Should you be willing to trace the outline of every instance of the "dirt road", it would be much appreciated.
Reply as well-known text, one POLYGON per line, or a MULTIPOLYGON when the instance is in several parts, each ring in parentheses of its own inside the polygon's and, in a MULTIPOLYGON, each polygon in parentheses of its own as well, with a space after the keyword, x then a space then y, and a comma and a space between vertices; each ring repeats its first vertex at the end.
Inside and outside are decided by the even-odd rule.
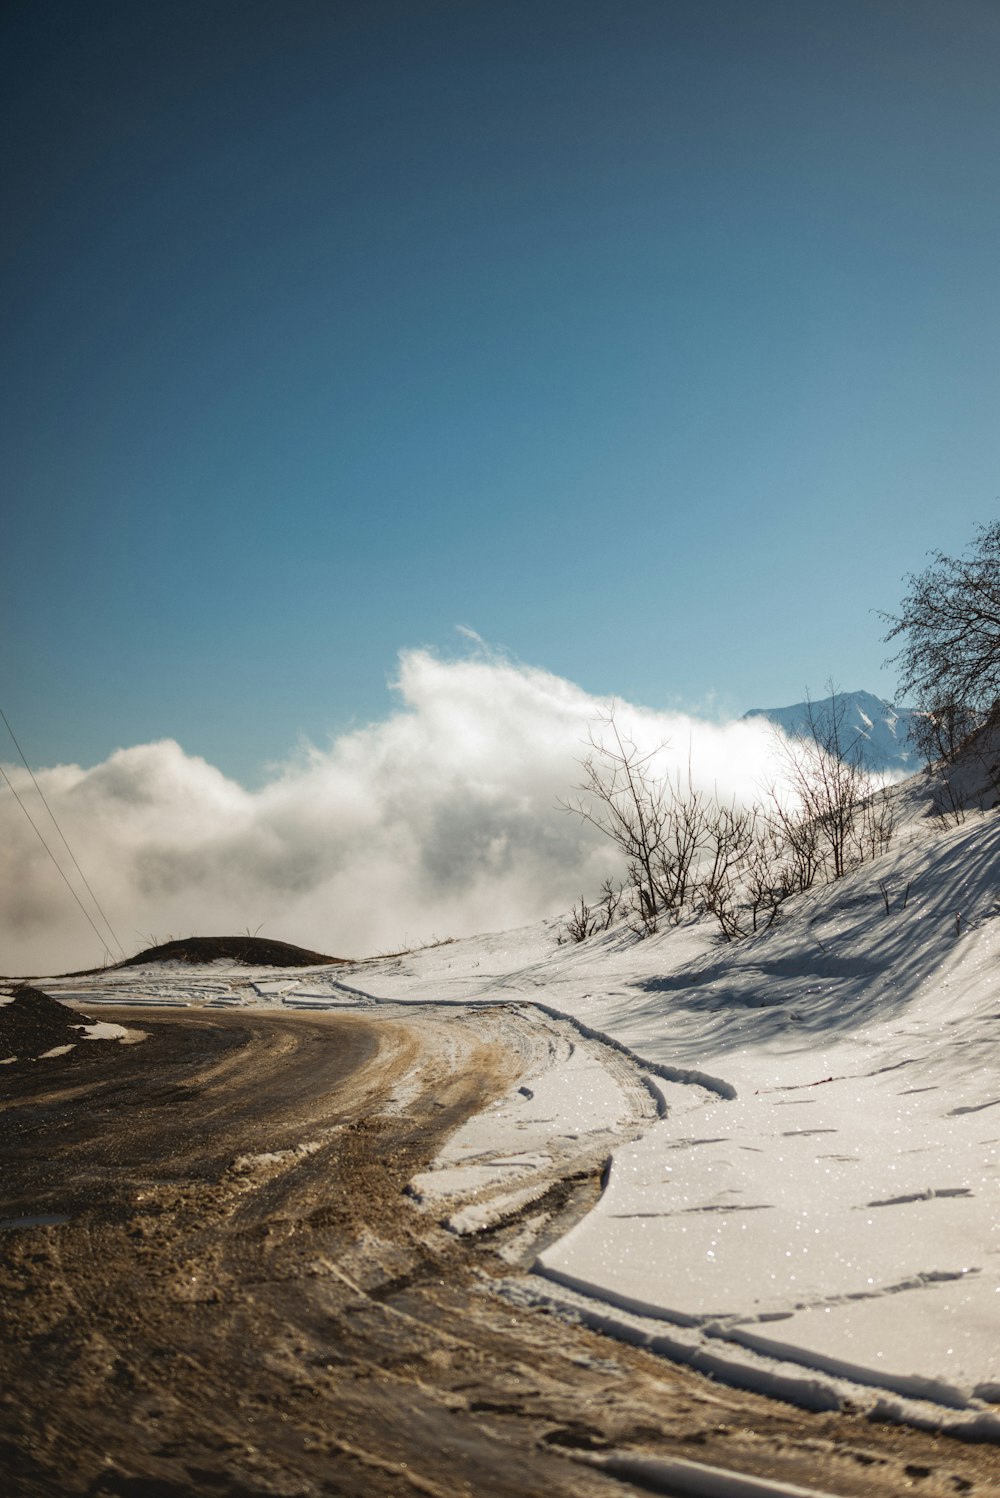
MULTIPOLYGON (((1000 1493, 1000 1452, 842 1415, 814 1416, 718 1385, 537 1310, 513 1307, 500 1292, 518 1272, 495 1253, 516 1222, 470 1247, 407 1201, 404 1187, 460 1122, 516 1080, 516 1060, 458 1012, 393 1020, 254 1012, 115 1009, 106 1016, 148 1033, 141 1045, 79 1045, 66 1056, 7 1067, 0 1076, 0 1477, 18 1498, 81 1494, 144 1498, 346 1495, 608 1495, 644 1489, 587 1462, 641 1452, 694 1460, 841 1495, 1000 1493)), ((555 1195, 577 1210, 599 1190, 593 1180, 570 1183, 555 1195)))

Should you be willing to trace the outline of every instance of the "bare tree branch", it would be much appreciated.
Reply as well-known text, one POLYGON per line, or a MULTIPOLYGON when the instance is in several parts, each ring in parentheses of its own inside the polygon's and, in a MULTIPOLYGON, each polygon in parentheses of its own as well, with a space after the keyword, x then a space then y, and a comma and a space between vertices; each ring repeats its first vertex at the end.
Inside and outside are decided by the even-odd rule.
MULTIPOLYGON (((912 697, 916 707, 945 724, 944 737, 951 738, 956 725, 966 732, 984 720, 1000 697, 1000 520, 981 527, 966 556, 952 557, 938 551, 931 553, 932 563, 923 572, 906 576, 908 591, 897 614, 882 611, 880 616, 889 627, 885 641, 901 640, 901 649, 886 663, 900 667, 900 695, 912 697)), ((927 732, 927 745, 934 745, 936 730, 932 725, 927 732)))

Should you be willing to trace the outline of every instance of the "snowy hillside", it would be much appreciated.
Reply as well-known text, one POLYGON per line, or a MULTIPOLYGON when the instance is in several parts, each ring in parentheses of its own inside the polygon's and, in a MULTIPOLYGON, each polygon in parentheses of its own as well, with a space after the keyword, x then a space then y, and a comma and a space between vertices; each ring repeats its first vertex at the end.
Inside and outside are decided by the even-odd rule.
POLYGON ((75 999, 376 1008, 387 1004, 484 1006, 524 1061, 509 1095, 420 1178, 418 1196, 448 1210, 458 1232, 541 1197, 556 1170, 592 1147, 612 1153, 606 1188, 596 1208, 538 1255, 535 1274, 513 1283, 511 1293, 567 1306, 574 1314, 719 1377, 821 1409, 846 1404, 884 1417, 1000 1438, 1000 1078, 999 919, 1000 813, 974 811, 959 826, 929 817, 926 782, 915 778, 896 792, 904 822, 889 854, 834 883, 787 901, 778 925, 755 939, 725 944, 709 921, 694 919, 642 941, 621 927, 577 945, 560 943, 558 922, 449 943, 389 959, 281 974, 226 967, 137 969, 45 985, 75 999), (622 1063, 623 1047, 660 1111, 642 1108, 622 1063))
POLYGON ((812 702, 803 702, 781 708, 755 708, 744 714, 744 719, 764 718, 779 727, 790 737, 811 736, 809 712, 822 736, 833 720, 834 703, 841 714, 840 737, 844 750, 856 750, 862 765, 874 773, 897 772, 912 773, 920 767, 921 759, 910 735, 910 729, 915 713, 905 708, 898 708, 868 692, 855 691, 812 702))

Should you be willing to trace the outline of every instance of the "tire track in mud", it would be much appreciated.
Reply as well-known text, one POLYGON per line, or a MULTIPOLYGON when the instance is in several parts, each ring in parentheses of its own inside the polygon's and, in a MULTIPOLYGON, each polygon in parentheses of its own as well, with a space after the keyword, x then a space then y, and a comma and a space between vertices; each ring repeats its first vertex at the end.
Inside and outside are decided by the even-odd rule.
POLYGON ((530 1213, 538 1231, 552 1232, 553 1203, 558 1203, 558 1222, 569 1227, 567 1184, 602 1177, 611 1150, 637 1137, 662 1114, 662 1096, 632 1055, 622 1049, 603 1045, 592 1033, 582 1034, 573 1020, 532 1007, 491 1004, 477 1009, 477 1029, 516 1057, 517 1079, 498 1100, 454 1132, 429 1169, 415 1176, 408 1189, 413 1198, 433 1212, 444 1213, 446 1225, 459 1234, 481 1234, 530 1213))
MULTIPOLYGON (((477 1015, 419 1013, 401 1018, 220 1011, 122 1011, 113 1016, 150 1034, 142 1045, 80 1047, 62 1058, 5 1068, 0 1108, 3 1219, 64 1215, 66 1222, 0 1232, 0 1472, 17 1495, 148 1498, 414 1494, 591 1495, 640 1491, 628 1465, 582 1466, 573 1456, 672 1455, 848 1495, 989 1493, 996 1490, 996 1452, 835 1415, 814 1417, 713 1383, 495 1292, 519 1277, 497 1250, 531 1251, 524 1213, 467 1243, 406 1201, 403 1191, 470 1119, 529 1075, 539 1037, 527 1037, 518 1055, 477 1015)), ((551 1226, 598 1195, 598 1176, 586 1173, 554 1182, 531 1210, 551 1226)))

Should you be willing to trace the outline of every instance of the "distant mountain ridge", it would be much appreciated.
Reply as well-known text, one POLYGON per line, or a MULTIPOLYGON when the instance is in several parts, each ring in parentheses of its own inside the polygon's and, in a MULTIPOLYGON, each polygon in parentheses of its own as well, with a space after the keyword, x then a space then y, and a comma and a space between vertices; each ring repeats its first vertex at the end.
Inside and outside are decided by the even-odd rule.
POLYGON ((743 715, 745 719, 764 718, 773 723, 790 737, 811 737, 810 714, 822 737, 833 721, 834 704, 840 715, 840 739, 844 753, 856 751, 861 764, 873 773, 895 772, 914 773, 921 767, 922 759, 913 739, 911 729, 917 715, 913 710, 898 707, 866 691, 840 692, 836 696, 779 708, 753 708, 743 715))

